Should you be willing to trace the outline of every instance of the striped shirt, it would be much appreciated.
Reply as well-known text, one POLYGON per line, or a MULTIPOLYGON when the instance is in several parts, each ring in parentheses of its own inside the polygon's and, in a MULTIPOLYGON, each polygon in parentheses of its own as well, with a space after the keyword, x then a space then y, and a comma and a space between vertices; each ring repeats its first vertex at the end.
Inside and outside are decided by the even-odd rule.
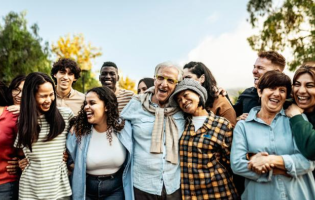
POLYGON ((118 106, 118 107, 119 112, 120 114, 123 109, 129 102, 134 94, 132 91, 123 89, 119 89, 119 92, 117 96, 118 106))
POLYGON ((237 192, 233 183, 232 177, 229 172, 228 168, 230 161, 230 151, 232 140, 232 127, 229 121, 222 117, 216 116, 211 111, 201 127, 196 131, 191 119, 187 122, 185 130, 180 140, 180 154, 181 176, 181 180, 182 200, 189 200, 228 199, 238 199, 237 192))
MULTIPOLYGON (((29 163, 24 170, 21 176, 19 184, 19 199, 47 199, 54 200, 60 198, 69 196, 72 194, 68 179, 66 163, 63 160, 63 153, 65 149, 66 138, 69 121, 73 115, 72 111, 68 108, 60 107, 59 110, 65 122, 65 127, 64 131, 51 141, 45 142, 45 140, 49 132, 49 125, 45 119, 45 115, 41 115, 37 122, 40 124, 41 129, 39 134, 38 141, 32 144, 32 153, 27 147, 23 147, 24 154, 29 163)), ((14 145, 17 146, 17 138, 14 145)))

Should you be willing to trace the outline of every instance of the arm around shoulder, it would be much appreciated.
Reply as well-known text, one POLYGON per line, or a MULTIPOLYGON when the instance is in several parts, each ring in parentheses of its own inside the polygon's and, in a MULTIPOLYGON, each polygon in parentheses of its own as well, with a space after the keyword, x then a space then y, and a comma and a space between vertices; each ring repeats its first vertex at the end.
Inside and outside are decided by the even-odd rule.
POLYGON ((312 124, 304 119, 302 115, 297 115, 291 118, 290 117, 290 121, 292 132, 298 148, 302 154, 303 155, 308 159, 313 160, 315 160, 315 131, 312 124))

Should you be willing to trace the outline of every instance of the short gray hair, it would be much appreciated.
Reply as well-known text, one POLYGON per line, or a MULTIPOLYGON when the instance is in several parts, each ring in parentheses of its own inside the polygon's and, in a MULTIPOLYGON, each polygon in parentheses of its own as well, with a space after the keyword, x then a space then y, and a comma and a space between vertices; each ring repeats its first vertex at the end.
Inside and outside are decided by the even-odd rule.
POLYGON ((154 76, 155 77, 160 69, 166 67, 174 68, 178 71, 178 75, 177 79, 179 82, 182 81, 183 77, 183 73, 182 66, 181 68, 178 64, 168 61, 167 62, 163 62, 159 64, 155 67, 155 71, 154 76))

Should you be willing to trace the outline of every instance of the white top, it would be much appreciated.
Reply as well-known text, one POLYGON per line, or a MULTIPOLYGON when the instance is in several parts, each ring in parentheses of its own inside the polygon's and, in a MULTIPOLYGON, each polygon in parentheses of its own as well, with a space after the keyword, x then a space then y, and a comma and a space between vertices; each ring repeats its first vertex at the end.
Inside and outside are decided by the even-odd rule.
POLYGON ((126 150, 117 137, 116 134, 120 134, 114 131, 112 134, 112 144, 110 145, 109 141, 106 136, 106 132, 99 133, 93 128, 92 128, 90 141, 87 154, 87 173, 93 175, 103 175, 112 174, 118 171, 123 164, 126 158, 126 150))
MULTIPOLYGON (((39 135, 38 140, 32 144, 32 153, 27 147, 23 147, 24 154, 29 163, 21 174, 19 185, 19 199, 46 199, 55 200, 64 197, 68 197, 72 194, 68 178, 66 163, 63 160, 63 153, 66 148, 66 138, 69 121, 73 116, 72 111, 68 108, 58 108, 65 122, 65 130, 51 141, 45 141, 49 132, 49 125, 45 119, 45 115, 41 115, 38 120, 41 128, 39 135)), ((18 136, 15 142, 15 148, 17 145, 18 136)))
POLYGON ((195 128, 195 132, 196 131, 201 127, 202 127, 204 123, 208 116, 193 116, 192 118, 193 124, 195 128))

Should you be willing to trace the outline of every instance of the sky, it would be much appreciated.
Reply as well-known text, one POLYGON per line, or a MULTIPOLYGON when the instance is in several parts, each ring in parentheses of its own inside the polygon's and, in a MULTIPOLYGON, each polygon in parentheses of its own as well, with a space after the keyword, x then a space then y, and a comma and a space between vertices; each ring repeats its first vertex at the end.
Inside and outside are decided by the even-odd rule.
MULTIPOLYGON (((90 42, 93 46, 101 48, 102 56, 97 58, 93 63, 93 71, 97 73, 104 61, 111 61, 116 63, 123 76, 127 76, 136 82, 144 77, 153 77, 155 65, 165 61, 171 61, 183 65, 191 61, 201 61, 211 70, 217 80, 219 86, 227 89, 234 88, 244 88, 253 86, 252 68, 258 54, 252 51, 246 39, 255 32, 246 20, 248 16, 246 9, 248 0, 224 0, 220 1, 212 0, 154 0, 137 0, 127 1, 117 0, 113 1, 105 0, 100 1, 66 0, 43 1, 35 0, 0 0, 0 16, 3 17, 11 11, 17 12, 28 11, 26 16, 29 26, 37 22, 39 29, 39 35, 50 44, 55 43, 61 36, 83 33, 86 42, 90 42)), ((3 19, 0 23, 3 24, 3 19)))

